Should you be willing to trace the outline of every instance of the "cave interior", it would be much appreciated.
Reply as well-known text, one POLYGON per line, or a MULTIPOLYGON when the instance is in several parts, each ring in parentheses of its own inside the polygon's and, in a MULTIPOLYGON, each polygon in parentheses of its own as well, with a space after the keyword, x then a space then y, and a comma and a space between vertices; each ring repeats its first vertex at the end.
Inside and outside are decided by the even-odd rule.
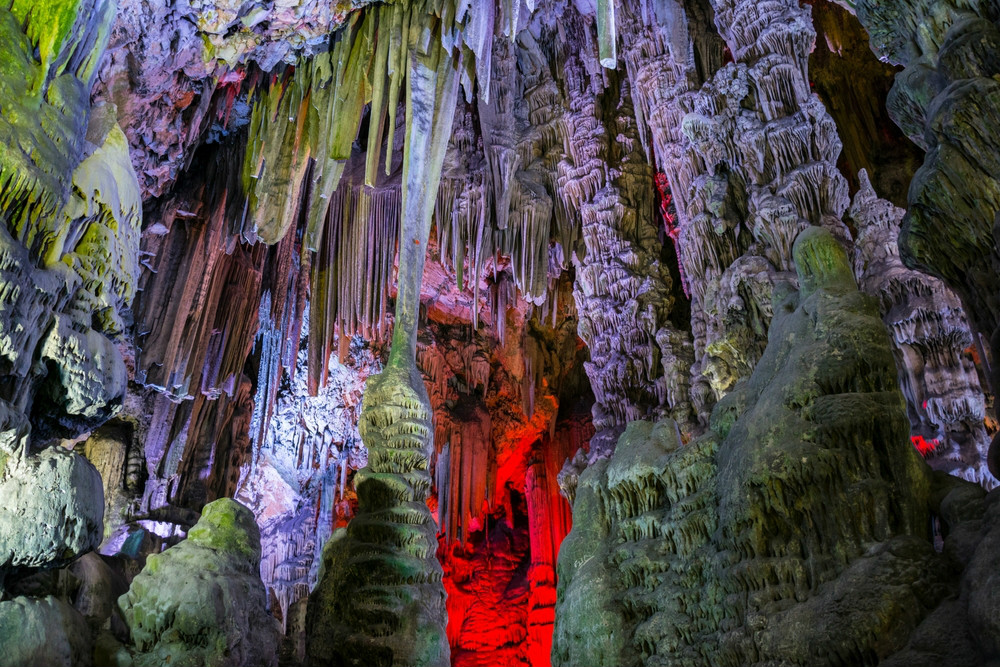
POLYGON ((0 7, 0 667, 789 667, 1000 667, 1000 430, 994 396, 1000 383, 1000 4, 991 0, 7 0, 0 7))

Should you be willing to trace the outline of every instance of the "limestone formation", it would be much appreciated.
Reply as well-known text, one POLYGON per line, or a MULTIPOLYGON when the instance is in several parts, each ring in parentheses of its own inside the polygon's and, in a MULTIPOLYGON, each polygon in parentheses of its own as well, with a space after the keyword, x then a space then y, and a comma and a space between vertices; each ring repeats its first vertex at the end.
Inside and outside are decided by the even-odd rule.
MULTIPOLYGON (((882 59, 907 68, 898 75, 886 103, 894 120, 913 141, 928 152, 911 185, 899 242, 903 261, 911 268, 922 269, 942 279, 958 295, 993 359, 1000 358, 1000 306, 996 299, 1000 258, 996 238, 997 215, 1000 210, 1000 183, 996 161, 1000 150, 1000 99, 995 76, 1000 70, 1000 14, 994 2, 916 2, 890 6, 865 0, 857 3, 857 16, 871 36, 871 46, 882 59)), ((1000 470, 1000 447, 993 446, 989 464, 994 475, 1000 470)), ((1000 385, 993 365, 989 379, 993 392, 1000 385)))
POLYGON ((975 350, 974 336, 957 296, 940 280, 905 267, 900 259, 897 242, 903 211, 876 196, 865 171, 859 175, 861 189, 855 196, 849 215, 858 229, 853 264, 861 289, 878 300, 884 321, 892 336, 893 350, 915 442, 926 443, 925 457, 931 466, 990 487, 997 484, 987 470, 986 458, 989 441, 984 424, 986 409, 983 393, 970 350, 975 350))
MULTIPOLYGON (((101 539, 104 502, 99 473, 85 459, 53 442, 60 437, 75 438, 115 414, 125 394, 127 374, 120 348, 129 306, 134 294, 141 201, 124 137, 115 122, 113 107, 90 108, 89 94, 113 18, 113 4, 99 0, 61 3, 10 3, 0 10, 0 46, 4 64, 0 71, 0 290, 0 460, 0 577, 19 577, 33 569, 63 566, 98 545, 101 539)), ((34 600, 23 603, 34 621, 42 624, 49 615, 56 630, 60 611, 34 600)), ((45 648, 24 643, 22 652, 7 655, 25 657, 45 648)), ((55 647, 51 660, 70 660, 55 647)))
MULTIPOLYGON (((982 490, 950 477, 935 477, 908 443, 909 428, 895 379, 891 347, 874 302, 858 292, 846 255, 830 232, 813 227, 800 234, 793 250, 801 291, 788 290, 776 310, 766 350, 750 378, 738 384, 712 412, 712 431, 688 445, 680 444, 673 422, 632 423, 623 435, 613 457, 581 474, 574 510, 575 526, 560 555, 560 587, 553 664, 655 664, 714 665, 875 663, 905 649, 923 619, 960 587, 929 539, 929 511, 940 512, 955 537, 962 535, 972 550, 988 529, 982 518, 982 490), (965 495, 965 504, 940 500, 965 495)), ((964 597, 970 613, 984 619, 981 598, 964 597)), ((972 652, 991 651, 989 640, 980 639, 972 652)), ((940 636, 925 640, 938 651, 945 646, 940 636)), ((969 580, 984 581, 969 569, 969 580)))
MULTIPOLYGON (((436 527, 425 502, 431 488, 430 463, 432 452, 429 400, 415 364, 420 290, 433 209, 458 90, 458 73, 451 46, 437 27, 424 42, 420 34, 438 21, 430 6, 419 4, 406 9, 405 47, 385 48, 406 69, 392 70, 390 88, 396 95, 405 75, 407 116, 405 135, 398 285, 392 347, 386 369, 368 383, 361 414, 360 432, 368 450, 368 465, 355 476, 360 510, 343 535, 330 544, 328 575, 319 581, 307 618, 307 631, 312 630, 307 652, 310 664, 443 665, 449 662, 441 568, 436 559, 436 527)), ((381 21, 403 21, 403 9, 387 8, 379 15, 381 21)), ((377 72, 379 97, 387 83, 385 72, 377 72)))
POLYGON ((622 23, 628 72, 636 90, 651 146, 666 175, 677 208, 679 256, 692 301, 691 324, 696 355, 692 367, 692 396, 701 421, 706 420, 712 404, 750 373, 763 350, 767 332, 772 286, 791 270, 791 242, 806 225, 825 225, 847 243, 850 235, 840 219, 848 204, 846 181, 834 167, 840 144, 833 122, 809 88, 807 62, 815 34, 809 22, 809 9, 792 2, 769 3, 765 9, 752 2, 668 3, 660 9, 639 1, 625 3, 622 23), (734 60, 722 66, 720 38, 734 60), (700 81, 708 81, 696 94, 694 90, 700 81), (719 34, 712 34, 712 15, 719 34))
POLYGON ((260 556, 260 535, 252 513, 245 507, 229 499, 221 499, 206 505, 198 522, 189 532, 187 539, 159 554, 150 555, 143 570, 132 582, 128 591, 118 602, 129 630, 136 666, 162 664, 214 667, 246 665, 276 665, 278 626, 265 608, 266 601, 264 588, 259 576, 260 556))
POLYGON ((980 388, 996 375, 998 308, 996 86, 999 12, 994 1, 690 0, 279 0, 13 0, 0 7, 0 650, 0 663, 384 665, 673 665, 981 665, 1000 658, 996 582, 999 503, 982 465, 987 434, 997 428, 993 396, 980 388), (891 68, 857 58, 863 22, 884 59, 906 65, 886 103, 903 131, 928 151, 905 214, 874 194, 899 203, 911 171, 881 111, 891 68), (864 162, 876 187, 853 175, 864 162))
POLYGON ((93 645, 90 632, 85 618, 65 602, 54 597, 32 598, 22 596, 0 602, 0 641, 5 649, 0 654, 0 664, 4 667, 22 667, 26 665, 44 665, 48 667, 90 667, 93 663, 93 645))
POLYGON ((354 491, 349 482, 349 474, 367 465, 367 452, 357 428, 365 382, 379 368, 370 351, 355 347, 345 365, 330 360, 328 381, 314 396, 310 396, 307 387, 306 350, 299 351, 299 363, 291 369, 294 376, 279 389, 266 434, 255 448, 255 455, 237 490, 237 498, 253 510, 261 529, 262 551, 261 576, 273 599, 272 609, 286 624, 292 604, 306 596, 317 580, 322 548, 336 525, 348 519, 354 491))
POLYGON ((580 319, 579 333, 589 347, 591 359, 586 368, 595 394, 594 423, 597 434, 591 445, 591 457, 610 454, 617 433, 631 420, 672 412, 687 426, 691 416, 684 384, 678 389, 675 378, 687 372, 683 362, 664 372, 658 340, 672 335, 683 339, 669 320, 673 303, 669 270, 663 261, 663 246, 655 227, 653 172, 645 162, 634 117, 629 81, 620 81, 608 92, 617 101, 609 117, 603 117, 595 99, 602 82, 596 76, 598 54, 586 51, 576 54, 568 43, 563 68, 567 83, 567 154, 559 166, 559 191, 568 209, 581 218, 585 251, 576 258, 575 298, 580 319), (668 389, 674 402, 666 405, 668 389))
POLYGON ((0 586, 4 574, 29 568, 60 567, 98 546, 102 538, 104 502, 100 475, 90 463, 80 455, 56 446, 26 458, 19 453, 9 457, 0 452, 0 497, 3 501, 0 505, 0 586))

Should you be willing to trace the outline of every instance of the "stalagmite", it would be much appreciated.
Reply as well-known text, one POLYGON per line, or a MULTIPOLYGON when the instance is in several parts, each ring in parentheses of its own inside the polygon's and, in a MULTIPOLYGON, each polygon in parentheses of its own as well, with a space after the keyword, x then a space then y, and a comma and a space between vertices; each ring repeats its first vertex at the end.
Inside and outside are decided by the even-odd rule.
MULTIPOLYGON (((773 319, 767 347, 753 373, 714 407, 710 432, 683 446, 671 421, 629 423, 612 457, 581 473, 574 506, 574 528, 560 550, 553 665, 728 665, 906 663, 915 656, 904 639, 916 630, 924 646, 947 651, 951 637, 922 635, 916 626, 933 608, 949 609, 945 595, 926 595, 931 587, 960 585, 931 545, 928 508, 935 487, 959 497, 983 497, 975 486, 948 476, 935 477, 910 446, 902 397, 896 385, 890 341, 873 302, 858 292, 846 254, 829 231, 811 227, 800 234, 792 251, 801 291, 788 290, 773 319)), ((953 613, 966 615, 964 602, 953 613)))
MULTIPOLYGON (((398 282, 395 323, 387 368, 367 383, 359 430, 369 452, 368 465, 355 475, 360 509, 343 534, 332 539, 324 555, 327 576, 321 579, 310 599, 307 622, 310 633, 308 651, 311 664, 442 665, 449 664, 442 572, 435 556, 437 528, 424 501, 431 490, 430 462, 433 454, 430 404, 415 362, 420 289, 434 208, 457 97, 463 55, 456 55, 448 41, 451 25, 442 25, 432 6, 417 2, 404 11, 405 48, 399 48, 400 69, 392 71, 390 87, 398 88, 405 74, 406 124, 404 143, 398 282)), ((381 20, 404 10, 390 6, 381 8, 381 20)))

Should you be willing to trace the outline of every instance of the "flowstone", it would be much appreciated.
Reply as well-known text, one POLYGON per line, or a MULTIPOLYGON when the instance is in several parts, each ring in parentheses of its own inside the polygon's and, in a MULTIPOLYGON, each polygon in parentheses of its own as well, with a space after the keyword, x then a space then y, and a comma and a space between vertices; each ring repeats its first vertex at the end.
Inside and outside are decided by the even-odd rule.
POLYGON ((682 447, 672 421, 629 424, 608 464, 593 465, 581 475, 574 507, 574 528, 560 552, 557 621, 552 659, 554 665, 861 665, 943 650, 941 632, 920 644, 922 625, 941 615, 931 613, 951 594, 978 634, 966 648, 979 661, 992 654, 997 634, 992 615, 997 586, 985 573, 995 561, 989 549, 994 521, 976 485, 928 469, 909 442, 909 426, 896 380, 890 342, 873 299, 858 292, 847 257, 831 233, 815 226, 800 233, 792 250, 801 290, 779 285, 767 348, 752 375, 733 389, 713 410, 709 433, 682 447), (939 515, 946 534, 944 553, 934 551, 929 528, 931 513, 939 515), (968 563, 964 581, 955 575, 968 563))

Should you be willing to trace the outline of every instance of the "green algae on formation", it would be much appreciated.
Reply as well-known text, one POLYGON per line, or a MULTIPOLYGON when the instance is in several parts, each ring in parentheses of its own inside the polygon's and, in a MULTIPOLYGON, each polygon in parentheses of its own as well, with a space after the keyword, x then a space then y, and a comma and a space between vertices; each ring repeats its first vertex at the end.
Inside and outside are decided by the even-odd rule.
POLYGON ((132 582, 128 592, 117 601, 130 633, 135 666, 176 665, 190 667, 236 667, 244 665, 276 665, 278 626, 266 609, 266 593, 259 574, 261 551, 259 530, 252 512, 234 500, 223 498, 206 505, 198 522, 190 531, 187 539, 161 553, 150 555, 144 568, 132 582))
POLYGON ((672 441, 673 423, 629 425, 608 462, 598 462, 582 473, 574 507, 574 528, 560 552, 558 598, 553 665, 744 665, 861 663, 888 658, 903 649, 921 621, 955 585, 943 558, 934 552, 928 534, 932 475, 911 447, 887 335, 872 299, 858 292, 844 251, 828 231, 808 227, 796 241, 793 254, 802 291, 779 290, 767 348, 750 378, 736 386, 713 410, 710 432, 685 446, 672 441))
POLYGON ((0 204, 5 222, 17 238, 34 252, 41 254, 45 239, 33 228, 57 217, 70 195, 72 173, 81 160, 90 107, 89 96, 96 68, 108 40, 115 3, 108 0, 42 1, 17 0, 7 8, 0 8, 0 95, 3 105, 0 121, 0 204), (40 57, 33 57, 36 48, 40 57))
MULTIPOLYGON (((346 529, 324 555, 324 575, 310 597, 307 619, 308 655, 311 664, 433 667, 450 664, 446 627, 447 617, 441 567, 436 558, 436 526, 425 501, 430 493, 431 413, 428 397, 415 361, 420 290, 432 215, 457 97, 460 69, 431 6, 410 6, 400 64, 406 64, 393 75, 393 87, 400 84, 405 70, 407 123, 405 131, 398 281, 395 324, 387 369, 367 383, 359 428, 369 453, 368 465, 355 476, 360 508, 346 529)), ((383 20, 399 14, 399 6, 382 9, 383 20)))

